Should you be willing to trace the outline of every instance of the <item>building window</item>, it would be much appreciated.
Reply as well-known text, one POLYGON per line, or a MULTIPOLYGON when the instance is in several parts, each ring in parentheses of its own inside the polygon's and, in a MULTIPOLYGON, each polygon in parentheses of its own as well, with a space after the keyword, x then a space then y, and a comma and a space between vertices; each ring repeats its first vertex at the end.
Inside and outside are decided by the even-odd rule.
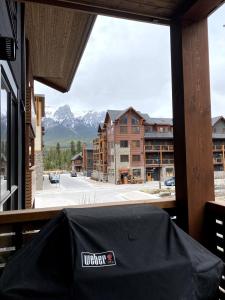
POLYGON ((141 177, 141 169, 133 169, 133 176, 137 177, 141 177))
POLYGON ((129 162, 129 155, 120 155, 120 162, 129 162))
POLYGON ((140 133, 140 127, 138 126, 132 126, 132 133, 137 133, 135 134, 140 133))
MULTIPOLYGON (((1 88, 0 95, 0 115, 1 119, 0 132, 0 155, 1 159, 0 166, 0 210, 8 210, 17 209, 18 207, 17 187, 18 181, 18 105, 14 93, 17 94, 16 86, 14 81, 10 82, 11 85, 8 84, 9 81, 5 79, 5 74, 4 75, 0 73, 0 83, 1 88)), ((0 67, 0 72, 4 69, 7 75, 11 71, 0 67)))
POLYGON ((145 129, 145 133, 148 133, 153 132, 153 127, 151 126, 146 126, 145 129))
POLYGON ((138 125, 139 124, 139 120, 136 116, 132 116, 131 123, 133 125, 138 125))
POLYGON ((164 132, 163 127, 159 127, 159 132, 162 132, 160 133, 164 132))
POLYGON ((132 155, 132 161, 135 162, 139 162, 140 160, 140 155, 132 155))
POLYGON ((121 117, 119 121, 120 124, 123 125, 127 125, 128 123, 128 117, 125 115, 121 117))
POLYGON ((131 143, 133 148, 140 148, 140 140, 133 140, 131 143))
POLYGON ((127 126, 120 126, 120 133, 123 134, 127 134, 128 133, 128 129, 127 126))
POLYGON ((8 156, 8 139, 7 135, 8 131, 8 109, 10 94, 8 89, 4 82, 3 78, 2 77, 1 84, 1 130, 0 134, 1 138, 0 150, 1 160, 0 172, 1 172, 0 176, 1 186, 1 200, 6 195, 8 188, 8 161, 9 163, 8 156))
POLYGON ((123 148, 128 148, 128 141, 126 140, 121 140, 120 143, 120 147, 123 148))

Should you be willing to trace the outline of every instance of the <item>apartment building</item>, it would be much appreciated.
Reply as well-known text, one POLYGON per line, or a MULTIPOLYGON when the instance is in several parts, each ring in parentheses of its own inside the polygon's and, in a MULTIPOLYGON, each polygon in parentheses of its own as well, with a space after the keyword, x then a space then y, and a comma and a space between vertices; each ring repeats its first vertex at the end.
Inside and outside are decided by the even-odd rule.
POLYGON ((45 128, 44 128, 42 119, 45 117, 45 96, 36 94, 34 98, 35 99, 36 117, 36 126, 35 147, 35 161, 36 181, 36 190, 42 190, 43 188, 43 181, 44 161, 43 163, 44 139, 43 139, 45 132, 45 128))
POLYGON ((82 152, 81 152, 77 154, 72 157, 71 162, 71 170, 73 171, 80 172, 82 171, 82 167, 83 161, 82 152))
POLYGON ((93 170, 93 148, 91 147, 89 147, 85 144, 83 144, 82 147, 82 169, 85 176, 90 177, 91 177, 93 170))
MULTIPOLYGON (((169 177, 174 176, 174 157, 173 134, 173 123, 171 118, 150 118, 148 114, 139 112, 131 107, 125 110, 108 110, 106 114, 104 123, 99 125, 98 132, 98 136, 93 142, 93 160, 94 158, 92 178, 101 181, 106 181, 117 184, 122 183, 135 183, 154 180, 164 180, 169 177)), ((221 116, 212 119, 213 157, 214 171, 225 171, 225 119, 221 116)))

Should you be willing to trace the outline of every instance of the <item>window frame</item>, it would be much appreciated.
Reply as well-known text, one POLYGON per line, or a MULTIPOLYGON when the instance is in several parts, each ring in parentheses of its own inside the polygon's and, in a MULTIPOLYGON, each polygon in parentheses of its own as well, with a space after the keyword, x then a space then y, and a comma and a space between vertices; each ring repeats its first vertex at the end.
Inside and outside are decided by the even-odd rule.
MULTIPOLYGON (((17 158, 18 154, 17 150, 19 145, 18 140, 18 109, 19 111, 18 102, 18 90, 8 63, 5 61, 0 60, 0 85, 1 87, 3 82, 7 90, 8 95, 7 96, 7 190, 3 197, 0 192, 0 211, 5 210, 10 210, 18 208, 18 160, 17 158), (13 107, 15 109, 13 112, 13 107), (14 120, 14 115, 16 117, 14 120), (16 132, 11 132, 14 130, 16 132)), ((0 90, 0 103, 1 101, 1 88, 0 90)), ((0 118, 1 116, 1 105, 0 107, 0 118)), ((1 129, 0 131, 0 141, 1 139, 1 129)))
POLYGON ((120 157, 120 162, 123 163, 129 163, 129 156, 130 155, 125 154, 121 154, 120 157), (123 158, 127 157, 128 159, 128 160, 122 160, 122 156, 123 158))
POLYGON ((120 140, 120 148, 128 148, 129 146, 128 140, 120 140), (126 144, 124 147, 123 143, 126 142, 125 144, 126 144))

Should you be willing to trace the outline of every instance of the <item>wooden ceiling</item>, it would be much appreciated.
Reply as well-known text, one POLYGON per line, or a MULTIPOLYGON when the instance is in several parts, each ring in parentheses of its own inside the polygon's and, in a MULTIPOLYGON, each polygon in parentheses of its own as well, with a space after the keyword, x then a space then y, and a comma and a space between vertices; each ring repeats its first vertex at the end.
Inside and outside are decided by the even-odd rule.
POLYGON ((123 18, 169 25, 175 20, 179 19, 186 23, 201 19, 206 17, 225 1, 225 0, 17 0, 26 4, 26 30, 29 41, 31 57, 31 61, 34 78, 63 92, 68 91, 89 37, 91 31, 97 14, 123 18))
POLYGON ((95 19, 95 16, 85 13, 78 12, 74 10, 41 4, 27 3, 26 6, 26 32, 29 43, 29 49, 32 72, 35 79, 36 79, 63 92, 68 91, 79 63, 95 19))

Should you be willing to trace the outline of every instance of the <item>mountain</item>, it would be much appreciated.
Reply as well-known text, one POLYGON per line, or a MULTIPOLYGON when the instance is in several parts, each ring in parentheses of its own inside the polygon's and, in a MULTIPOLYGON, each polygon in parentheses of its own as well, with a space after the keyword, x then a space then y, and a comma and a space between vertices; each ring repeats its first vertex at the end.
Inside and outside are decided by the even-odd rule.
POLYGON ((103 110, 102 112, 90 111, 86 112, 83 116, 77 116, 75 117, 69 105, 65 105, 60 107, 54 113, 46 113, 46 117, 44 118, 43 123, 45 130, 44 142, 46 146, 54 146, 58 141, 61 145, 66 146, 70 144, 71 140, 79 140, 84 141, 87 143, 91 143, 93 139, 97 136, 97 131, 99 123, 104 122, 105 113, 103 110))

